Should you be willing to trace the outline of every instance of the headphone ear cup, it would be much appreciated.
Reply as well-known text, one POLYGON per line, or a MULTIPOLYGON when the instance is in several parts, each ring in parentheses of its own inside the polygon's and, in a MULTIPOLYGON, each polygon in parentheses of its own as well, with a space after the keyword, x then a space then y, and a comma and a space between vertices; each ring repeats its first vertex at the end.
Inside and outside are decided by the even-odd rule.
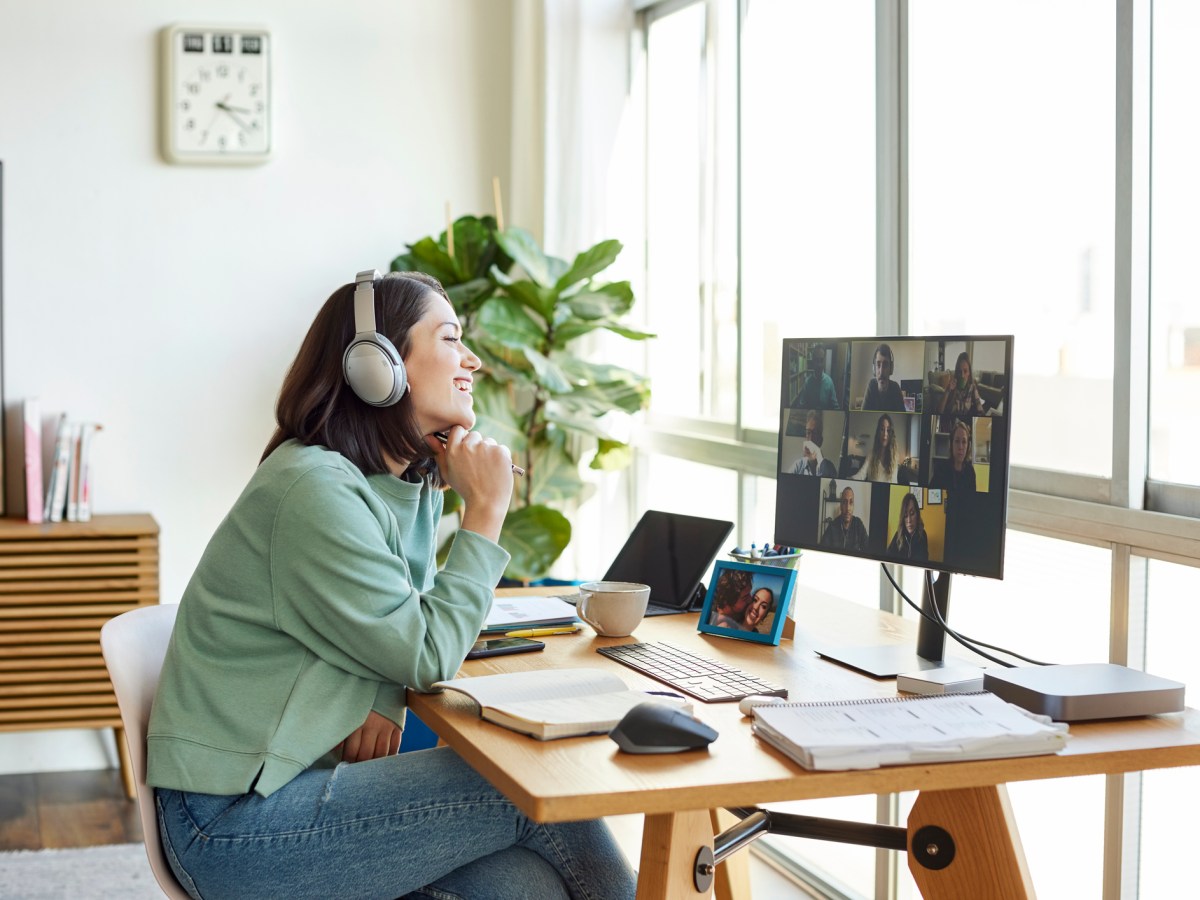
POLYGON ((408 386, 406 369, 397 350, 387 338, 376 332, 353 341, 343 355, 343 370, 345 379, 355 394, 367 404, 379 407, 387 407, 395 404, 402 398, 408 386))

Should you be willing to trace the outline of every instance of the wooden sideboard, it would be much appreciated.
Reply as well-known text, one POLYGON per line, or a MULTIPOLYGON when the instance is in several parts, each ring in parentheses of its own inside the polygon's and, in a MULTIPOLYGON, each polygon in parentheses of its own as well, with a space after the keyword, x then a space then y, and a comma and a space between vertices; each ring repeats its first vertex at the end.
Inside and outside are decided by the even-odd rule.
POLYGON ((158 525, 149 514, 97 515, 89 521, 36 524, 14 519, 0 519, 0 732, 69 728, 114 728, 126 791, 133 796, 132 776, 118 708, 99 646, 99 629, 109 619, 123 612, 159 601, 158 525))

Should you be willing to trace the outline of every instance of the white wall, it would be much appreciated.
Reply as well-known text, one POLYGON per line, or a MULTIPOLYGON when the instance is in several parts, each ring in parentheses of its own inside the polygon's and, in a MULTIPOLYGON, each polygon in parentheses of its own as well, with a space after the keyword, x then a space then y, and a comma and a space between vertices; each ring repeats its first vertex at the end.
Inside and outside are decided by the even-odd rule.
MULTIPOLYGON (((104 424, 94 446, 96 512, 147 511, 161 524, 161 597, 176 601, 210 535, 250 475, 272 430, 275 393, 313 313, 336 287, 371 265, 384 270, 406 242, 443 229, 447 200, 455 215, 491 211, 493 175, 506 181, 515 149, 511 143, 512 3, 505 0, 345 0, 335 3, 132 0, 106 5, 88 0, 0 0, 0 158, 4 163, 4 393, 9 404, 35 394, 47 419, 61 412, 104 424), (165 165, 157 154, 157 31, 174 21, 264 24, 274 39, 275 158, 260 168, 165 165)), ((90 731, 0 736, 0 773, 109 765, 112 746, 90 731)))

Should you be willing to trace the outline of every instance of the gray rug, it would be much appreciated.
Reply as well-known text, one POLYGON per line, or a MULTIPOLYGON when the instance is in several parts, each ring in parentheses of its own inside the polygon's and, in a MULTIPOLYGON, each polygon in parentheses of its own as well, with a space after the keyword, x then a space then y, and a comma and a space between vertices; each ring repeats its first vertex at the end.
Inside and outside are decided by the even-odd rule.
POLYGON ((143 844, 110 845, 78 849, 0 852, 0 898, 7 900, 107 900, 114 897, 123 900, 160 900, 164 897, 153 877, 143 844))

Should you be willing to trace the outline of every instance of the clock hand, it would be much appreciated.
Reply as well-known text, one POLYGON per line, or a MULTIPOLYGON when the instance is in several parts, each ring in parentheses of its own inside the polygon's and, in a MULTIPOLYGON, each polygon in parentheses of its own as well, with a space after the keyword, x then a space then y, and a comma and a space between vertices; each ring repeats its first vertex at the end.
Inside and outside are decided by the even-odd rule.
POLYGON ((242 130, 243 130, 248 132, 254 130, 248 125, 226 105, 219 103, 216 105, 234 120, 242 130))
POLYGON ((251 112, 250 109, 230 106, 220 102, 216 105, 221 109, 227 112, 235 112, 247 114, 251 112))

